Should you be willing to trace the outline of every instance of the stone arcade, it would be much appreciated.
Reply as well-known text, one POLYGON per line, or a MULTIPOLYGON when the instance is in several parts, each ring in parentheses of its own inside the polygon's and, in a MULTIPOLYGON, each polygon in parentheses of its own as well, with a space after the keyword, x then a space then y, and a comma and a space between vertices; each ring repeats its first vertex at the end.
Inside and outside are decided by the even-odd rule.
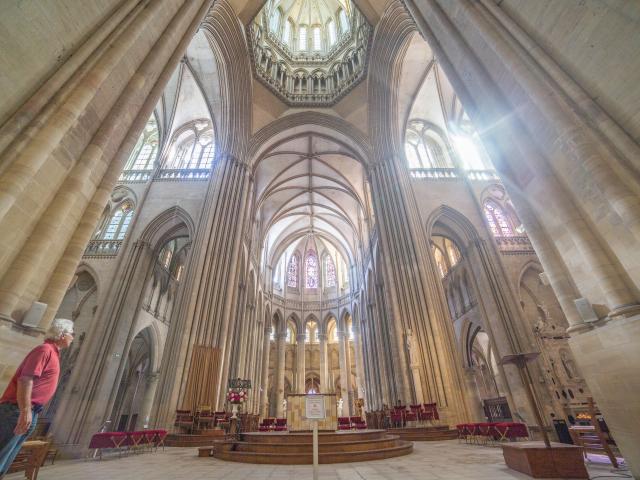
MULTIPOLYGON (((63 355, 58 391, 44 410, 37 432, 48 436, 62 461, 39 472, 47 478, 71 478, 93 469, 97 478, 113 478, 119 465, 141 470, 179 461, 186 479, 218 474, 242 451, 260 451, 261 463, 272 463, 282 443, 292 457, 308 453, 309 435, 288 433, 294 394, 322 394, 335 403, 338 432, 325 432, 320 454, 349 461, 396 457, 389 465, 408 465, 418 474, 442 461, 442 476, 516 478, 504 465, 498 434, 454 429, 488 422, 526 424, 531 439, 540 440, 542 427, 554 441, 579 443, 585 431, 602 440, 622 469, 640 479, 640 76, 640 4, 633 0, 58 0, 49 2, 6 0, 0 18, 0 385, 3 389, 26 354, 39 343, 54 317, 74 320, 76 341, 63 355), (93 434, 168 429, 167 444, 193 445, 120 461, 83 464, 68 459, 85 457, 93 434), (521 370, 503 359, 523 353, 540 353, 521 370), (209 459, 197 458, 196 445, 211 447, 209 459), (233 401, 242 420, 229 419, 233 401), (246 380, 231 393, 229 379, 246 380)), ((366 462, 362 476, 394 475, 366 462)), ((295 478, 309 467, 283 471, 295 478)))

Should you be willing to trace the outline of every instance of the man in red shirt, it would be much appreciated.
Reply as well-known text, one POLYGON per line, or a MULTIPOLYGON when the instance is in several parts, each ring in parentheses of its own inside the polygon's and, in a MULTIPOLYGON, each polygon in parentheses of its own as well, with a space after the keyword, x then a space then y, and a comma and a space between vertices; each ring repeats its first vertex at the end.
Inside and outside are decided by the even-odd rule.
POLYGON ((44 343, 33 349, 26 357, 16 371, 0 400, 0 478, 2 478, 19 452, 22 445, 35 428, 38 415, 53 396, 56 390, 60 373, 59 349, 67 348, 73 341, 73 321, 64 319, 57 319, 52 322, 44 343))

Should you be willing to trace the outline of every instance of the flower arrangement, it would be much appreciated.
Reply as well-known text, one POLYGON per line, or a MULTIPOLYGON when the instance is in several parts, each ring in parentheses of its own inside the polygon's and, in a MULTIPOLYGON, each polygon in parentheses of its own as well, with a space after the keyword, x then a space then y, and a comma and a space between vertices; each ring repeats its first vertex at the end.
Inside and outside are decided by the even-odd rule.
POLYGON ((247 389, 241 388, 229 388, 227 395, 227 400, 232 404, 240 404, 245 403, 248 399, 248 393, 247 389))

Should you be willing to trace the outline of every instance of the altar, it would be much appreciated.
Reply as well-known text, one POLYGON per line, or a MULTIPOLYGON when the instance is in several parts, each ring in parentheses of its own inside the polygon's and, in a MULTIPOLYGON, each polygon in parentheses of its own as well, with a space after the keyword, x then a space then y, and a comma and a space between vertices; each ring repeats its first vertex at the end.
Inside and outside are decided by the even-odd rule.
MULTIPOLYGON (((313 429, 312 420, 307 419, 306 415, 306 394, 289 394, 286 399, 287 401, 287 409, 286 413, 289 432, 311 431, 313 429)), ((337 430, 337 402, 335 394, 314 394, 313 397, 324 397, 325 418, 318 420, 318 431, 331 431, 333 432, 337 430)))

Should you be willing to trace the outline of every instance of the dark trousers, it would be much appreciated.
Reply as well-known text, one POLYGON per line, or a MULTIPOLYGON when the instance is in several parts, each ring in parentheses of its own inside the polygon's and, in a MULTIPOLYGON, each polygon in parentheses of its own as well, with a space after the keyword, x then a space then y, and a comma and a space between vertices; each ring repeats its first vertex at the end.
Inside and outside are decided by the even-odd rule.
POLYGON ((34 407, 31 426, 25 434, 21 435, 15 435, 14 430, 17 424, 19 416, 19 409, 18 405, 6 403, 0 404, 0 476, 5 474, 19 452, 25 440, 31 435, 35 428, 37 423, 38 413, 42 407, 34 407))

